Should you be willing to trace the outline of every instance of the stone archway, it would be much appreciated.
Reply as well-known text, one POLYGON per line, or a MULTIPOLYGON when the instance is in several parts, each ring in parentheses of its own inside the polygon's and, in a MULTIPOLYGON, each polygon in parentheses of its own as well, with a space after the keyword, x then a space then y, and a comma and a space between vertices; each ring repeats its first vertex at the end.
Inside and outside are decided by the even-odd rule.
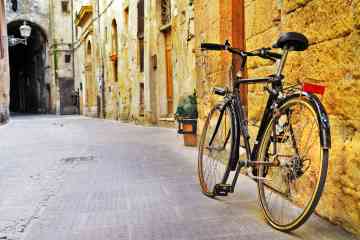
MULTIPOLYGON (((31 26, 32 30, 31 36, 28 38, 27 45, 19 44, 15 46, 9 47, 10 77, 10 112, 31 113, 49 113, 51 109, 50 85, 46 81, 46 69, 47 55, 46 51, 47 41, 47 37, 43 29, 35 23, 27 21, 27 24, 31 26)), ((24 20, 16 20, 8 23, 8 35, 13 36, 17 38, 21 38, 19 31, 19 27, 23 24, 24 20)))

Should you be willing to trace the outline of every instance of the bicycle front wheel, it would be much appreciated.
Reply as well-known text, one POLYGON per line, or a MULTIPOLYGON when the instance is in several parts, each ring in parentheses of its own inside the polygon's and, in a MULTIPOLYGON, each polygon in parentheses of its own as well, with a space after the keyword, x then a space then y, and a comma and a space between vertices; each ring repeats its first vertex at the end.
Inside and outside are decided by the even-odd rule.
POLYGON ((217 184, 225 184, 229 175, 230 169, 229 164, 229 160, 231 156, 232 147, 234 135, 233 134, 234 129, 232 125, 232 116, 230 107, 219 104, 214 107, 210 112, 204 125, 198 149, 198 169, 197 169, 200 186, 203 193, 210 197, 216 197, 215 186, 217 184))
POLYGON ((311 215, 318 203, 323 190, 327 173, 329 150, 322 147, 320 140, 320 129, 321 123, 318 121, 316 109, 312 102, 305 98, 297 97, 288 100, 279 107, 279 111, 273 116, 266 129, 260 147, 258 157, 258 161, 266 161, 272 163, 269 167, 264 165, 258 167, 258 176, 264 177, 266 180, 258 180, 258 187, 259 199, 266 219, 270 225, 279 230, 284 231, 290 231, 295 229, 302 225, 311 215))

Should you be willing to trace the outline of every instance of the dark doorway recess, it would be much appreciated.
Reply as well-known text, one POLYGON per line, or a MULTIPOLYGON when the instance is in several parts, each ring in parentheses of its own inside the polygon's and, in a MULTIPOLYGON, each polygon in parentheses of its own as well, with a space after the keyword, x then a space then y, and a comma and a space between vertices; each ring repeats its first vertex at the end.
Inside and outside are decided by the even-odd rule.
MULTIPOLYGON (((46 49, 47 39, 43 30, 37 25, 28 21, 27 24, 31 26, 32 30, 31 36, 28 38, 27 45, 19 44, 9 48, 10 68, 10 112, 27 113, 49 113, 51 108, 50 85, 46 81, 45 72, 46 74, 46 62, 47 56, 46 49)), ((18 21, 14 21, 8 24, 8 35, 13 36, 17 38, 21 38, 19 31, 19 27, 24 23, 23 19, 18 21)))

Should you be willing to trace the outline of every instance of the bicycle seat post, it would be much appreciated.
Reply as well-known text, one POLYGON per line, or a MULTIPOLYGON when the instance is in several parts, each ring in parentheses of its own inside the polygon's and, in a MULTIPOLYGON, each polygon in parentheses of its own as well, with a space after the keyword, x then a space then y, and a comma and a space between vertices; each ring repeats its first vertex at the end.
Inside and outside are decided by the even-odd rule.
POLYGON ((285 66, 286 61, 289 49, 288 51, 287 47, 284 47, 282 55, 282 57, 277 64, 277 69, 275 75, 277 77, 281 77, 281 75, 285 66))

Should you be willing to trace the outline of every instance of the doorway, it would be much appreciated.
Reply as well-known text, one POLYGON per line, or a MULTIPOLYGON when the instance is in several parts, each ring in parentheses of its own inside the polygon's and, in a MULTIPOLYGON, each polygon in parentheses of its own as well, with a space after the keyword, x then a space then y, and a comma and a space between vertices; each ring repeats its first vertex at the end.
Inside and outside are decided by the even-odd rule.
POLYGON ((167 107, 167 112, 169 116, 173 114, 174 112, 174 99, 173 80, 173 76, 172 55, 172 47, 171 30, 164 32, 165 40, 165 53, 166 73, 166 87, 167 107))

